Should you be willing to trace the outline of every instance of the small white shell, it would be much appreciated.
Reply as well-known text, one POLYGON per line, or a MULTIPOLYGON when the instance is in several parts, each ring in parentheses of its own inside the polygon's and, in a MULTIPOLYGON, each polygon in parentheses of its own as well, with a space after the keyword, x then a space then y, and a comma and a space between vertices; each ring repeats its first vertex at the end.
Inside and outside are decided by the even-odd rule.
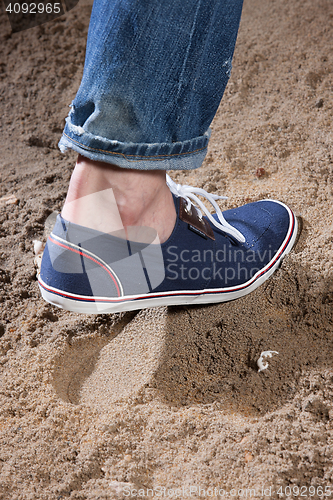
POLYGON ((267 362, 265 364, 263 358, 268 357, 272 357, 273 354, 280 354, 276 351, 262 351, 260 357, 257 362, 258 368, 258 372, 260 372, 268 368, 268 366, 269 366, 267 362))
POLYGON ((37 277, 39 276, 41 267, 42 255, 43 254, 40 254, 36 255, 34 259, 34 263, 37 268, 37 277))
POLYGON ((37 240, 33 240, 34 247, 34 251, 35 255, 40 255, 38 254, 42 253, 43 247, 43 243, 41 241, 37 240))
POLYGON ((34 258, 34 263, 37 268, 37 277, 39 276, 41 267, 42 256, 44 248, 44 246, 42 242, 38 240, 33 240, 34 250, 35 257, 34 258))
POLYGON ((18 199, 12 194, 8 194, 10 195, 6 195, 0 198, 0 204, 10 205, 11 204, 18 204, 18 199))

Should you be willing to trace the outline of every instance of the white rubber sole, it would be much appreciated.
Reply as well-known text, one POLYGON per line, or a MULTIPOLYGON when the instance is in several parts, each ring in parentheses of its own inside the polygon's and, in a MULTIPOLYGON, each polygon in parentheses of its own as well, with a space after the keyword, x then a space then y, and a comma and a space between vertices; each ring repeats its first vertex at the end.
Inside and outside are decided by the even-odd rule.
POLYGON ((151 293, 144 295, 123 296, 118 298, 100 297, 90 297, 71 294, 46 285, 39 276, 38 281, 42 296, 45 301, 58 307, 72 312, 88 314, 97 314, 116 313, 161 306, 192 305, 220 303, 238 299, 252 292, 268 279, 275 271, 280 266, 283 259, 292 249, 296 241, 298 234, 298 223, 296 218, 290 209, 282 203, 278 202, 286 208, 290 215, 290 226, 286 238, 272 260, 249 280, 245 283, 232 287, 225 287, 220 289, 190 290, 175 291, 171 292, 151 293))

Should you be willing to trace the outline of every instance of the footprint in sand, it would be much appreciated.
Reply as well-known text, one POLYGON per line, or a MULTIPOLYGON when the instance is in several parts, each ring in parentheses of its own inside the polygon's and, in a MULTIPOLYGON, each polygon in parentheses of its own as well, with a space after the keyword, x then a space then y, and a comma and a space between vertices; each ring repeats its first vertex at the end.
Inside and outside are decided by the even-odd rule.
POLYGON ((83 403, 96 408, 101 411, 107 411, 111 404, 137 394, 150 380, 158 365, 160 353, 163 349, 163 335, 165 328, 165 309, 155 309, 144 313, 140 312, 133 317, 133 313, 126 313, 117 329, 111 328, 115 335, 112 340, 108 339, 75 339, 55 362, 52 384, 57 394, 63 401, 75 404, 83 403))

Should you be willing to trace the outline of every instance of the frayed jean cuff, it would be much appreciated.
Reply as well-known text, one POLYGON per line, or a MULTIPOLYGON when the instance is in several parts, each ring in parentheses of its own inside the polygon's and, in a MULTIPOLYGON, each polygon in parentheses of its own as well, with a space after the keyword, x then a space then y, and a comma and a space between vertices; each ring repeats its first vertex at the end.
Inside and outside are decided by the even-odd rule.
POLYGON ((97 136, 85 131, 82 127, 78 127, 68 122, 67 117, 67 123, 59 144, 60 151, 64 153, 67 149, 71 149, 92 160, 109 163, 123 168, 145 170, 191 170, 200 167, 207 153, 207 147, 210 136, 210 128, 202 136, 182 142, 166 143, 126 143, 97 136))

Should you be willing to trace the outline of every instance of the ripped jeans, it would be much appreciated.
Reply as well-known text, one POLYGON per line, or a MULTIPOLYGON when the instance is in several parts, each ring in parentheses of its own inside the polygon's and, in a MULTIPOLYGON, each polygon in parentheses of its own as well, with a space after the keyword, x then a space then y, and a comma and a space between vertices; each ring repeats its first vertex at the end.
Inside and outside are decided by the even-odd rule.
POLYGON ((217 110, 230 75, 231 65, 239 24, 243 0, 95 0, 90 21, 84 70, 81 85, 73 102, 59 146, 63 153, 68 147, 88 158, 132 169, 194 169, 201 165, 206 154, 210 133, 209 127, 217 110))

